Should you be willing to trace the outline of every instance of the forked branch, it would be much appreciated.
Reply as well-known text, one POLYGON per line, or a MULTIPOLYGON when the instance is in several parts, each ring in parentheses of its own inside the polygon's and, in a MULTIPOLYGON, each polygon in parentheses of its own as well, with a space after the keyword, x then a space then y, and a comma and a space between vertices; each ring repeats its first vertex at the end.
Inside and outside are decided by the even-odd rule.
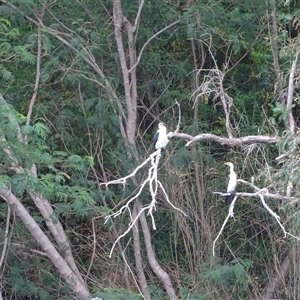
POLYGON ((129 199, 125 205, 121 207, 118 211, 112 214, 105 217, 105 224, 110 218, 114 218, 128 211, 131 220, 126 231, 121 235, 117 239, 114 243, 110 253, 110 257, 118 241, 128 233, 136 223, 140 216, 143 212, 148 211, 148 215, 150 215, 152 222, 152 226, 155 231, 156 229, 155 221, 153 213, 156 209, 156 197, 158 191, 160 188, 168 204, 174 209, 179 211, 186 216, 186 214, 180 209, 174 206, 171 202, 162 184, 157 177, 158 171, 158 167, 161 156, 161 149, 158 149, 153 153, 141 164, 130 174, 122 178, 105 183, 101 184, 107 186, 114 184, 121 184, 125 185, 127 180, 134 177, 137 172, 150 161, 151 162, 151 166, 148 171, 148 176, 140 186, 137 193, 129 199), (151 202, 147 205, 142 208, 134 218, 132 217, 132 213, 130 205, 134 200, 138 198, 147 185, 149 189, 151 197, 151 202))
MULTIPOLYGON (((288 235, 299 240, 300 240, 300 238, 291 234, 291 233, 287 232, 286 230, 280 221, 280 216, 279 216, 269 207, 265 201, 265 197, 270 198, 287 200, 288 201, 292 201, 296 200, 295 198, 282 196, 278 194, 272 194, 267 191, 269 190, 265 188, 261 189, 260 189, 251 183, 248 182, 240 179, 238 181, 252 187, 255 191, 255 193, 236 193, 236 195, 231 204, 229 208, 227 216, 224 221, 222 226, 217 236, 213 242, 213 246, 212 253, 213 251, 213 256, 215 256, 215 245, 217 241, 221 235, 230 217, 234 217, 234 206, 238 197, 240 196, 247 197, 259 197, 263 205, 268 212, 268 213, 272 215, 281 228, 283 232, 283 236, 284 238, 288 235)), ((223 196, 227 196, 227 193, 223 193, 215 192, 215 194, 219 194, 223 196)))

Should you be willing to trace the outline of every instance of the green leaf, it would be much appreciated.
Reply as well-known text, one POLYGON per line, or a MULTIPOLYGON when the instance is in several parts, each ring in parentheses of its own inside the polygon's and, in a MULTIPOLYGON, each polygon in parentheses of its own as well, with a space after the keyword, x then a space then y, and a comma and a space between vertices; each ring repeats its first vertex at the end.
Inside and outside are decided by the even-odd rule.
POLYGON ((2 42, 1 44, 0 42, 0 52, 6 52, 12 48, 10 47, 12 47, 10 43, 6 42, 2 42))
POLYGON ((10 177, 6 175, 2 175, 1 177, 0 175, 0 187, 3 188, 7 188, 11 186, 10 177))
POLYGON ((58 173, 57 173, 55 177, 55 181, 59 183, 61 182, 65 182, 65 180, 66 178, 70 180, 70 176, 66 173, 64 172, 60 172, 58 173))
POLYGON ((13 76, 11 72, 5 69, 2 69, 2 78, 7 81, 9 81, 13 79, 13 76))
POLYGON ((50 74, 46 73, 42 73, 40 77, 41 82, 44 83, 48 81, 50 77, 50 74))
POLYGON ((91 167, 93 167, 95 163, 94 158, 91 156, 86 156, 85 158, 91 167))
POLYGON ((65 157, 69 154, 67 152, 61 151, 53 151, 53 156, 60 156, 65 157))
POLYGON ((24 61, 22 62, 28 63, 32 65, 35 64, 36 60, 36 56, 32 53, 26 50, 27 49, 23 46, 16 46, 15 45, 14 50, 15 51, 17 55, 16 57, 20 60, 18 61, 24 61))
POLYGON ((9 31, 9 27, 11 26, 10 22, 6 19, 1 18, 0 21, 0 28, 1 32, 0 30, 1 34, 3 32, 7 32, 9 31))
POLYGON ((81 157, 77 155, 72 155, 68 157, 68 160, 73 163, 81 163, 83 161, 81 157))
POLYGON ((35 124, 34 123, 33 129, 34 127, 34 130, 41 138, 45 140, 47 136, 48 132, 49 134, 49 128, 44 124, 39 122, 35 124))
POLYGON ((25 134, 23 135, 28 135, 32 133, 34 129, 33 126, 29 125, 23 125, 21 128, 21 133, 25 134))

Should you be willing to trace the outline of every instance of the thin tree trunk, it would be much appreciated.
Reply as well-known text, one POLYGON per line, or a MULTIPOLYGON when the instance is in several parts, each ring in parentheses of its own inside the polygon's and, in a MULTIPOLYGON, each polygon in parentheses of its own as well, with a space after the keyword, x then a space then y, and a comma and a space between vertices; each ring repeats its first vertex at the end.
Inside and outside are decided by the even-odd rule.
POLYGON ((295 252, 293 246, 291 246, 288 253, 281 264, 279 268, 277 273, 269 279, 269 281, 267 285, 264 289, 262 293, 262 299, 266 300, 277 299, 276 295, 279 290, 280 292, 280 289, 285 280, 285 278, 292 266, 292 262, 294 261, 295 252))
POLYGON ((300 48, 298 48, 293 61, 292 64, 289 75, 289 81, 287 98, 286 103, 286 109, 289 111, 287 121, 287 125, 286 125, 290 132, 294 132, 295 130, 295 123, 294 118, 292 112, 292 106, 294 98, 294 84, 295 76, 297 65, 298 60, 300 52, 300 48))
MULTIPOLYGON (((136 127, 137 119, 137 94, 136 71, 136 52, 135 47, 134 32, 136 32, 139 21, 140 15, 144 1, 141 0, 134 26, 133 27, 124 15, 123 16, 120 0, 114 0, 114 11, 115 38, 117 45, 123 78, 126 103, 127 108, 126 131, 126 139, 128 143, 130 154, 135 158, 138 163, 138 156, 135 150, 136 127), (129 60, 130 72, 127 66, 127 62, 122 39, 122 26, 126 27, 128 40, 129 60)), ((154 254, 151 242, 151 236, 144 212, 142 212, 139 220, 141 224, 146 246, 148 260, 153 271, 156 275, 163 283, 171 300, 176 300, 177 297, 168 274, 163 270, 157 261, 154 254)), ((147 284, 143 270, 138 229, 137 224, 133 230, 134 238, 134 244, 136 264, 138 273, 139 282, 144 294, 144 296, 150 299, 150 295, 147 291, 147 284)), ((141 203, 137 199, 134 208, 134 213, 138 214, 142 207, 141 203)))
POLYGON ((31 216, 16 196, 8 190, 0 189, 0 195, 7 203, 13 207, 16 214, 22 221, 31 234, 40 245, 48 257, 59 272, 72 291, 78 296, 88 296, 89 293, 85 285, 80 282, 69 266, 63 258, 58 252, 52 243, 44 233, 36 222, 31 216))
MULTIPOLYGON (((292 108, 294 92, 294 86, 295 74, 298 60, 300 52, 300 48, 297 49, 294 59, 292 63, 289 75, 289 79, 288 90, 286 97, 283 97, 282 86, 280 75, 278 56, 277 39, 278 37, 276 21, 276 5, 275 0, 270 0, 271 7, 272 11, 271 18, 272 16, 272 25, 271 29, 272 35, 272 47, 274 63, 274 67, 275 75, 277 86, 277 93, 280 94, 281 103, 284 104, 286 109, 289 110, 288 117, 285 123, 286 128, 291 132, 295 132, 295 123, 294 118, 292 112, 292 108)), ((294 246, 292 245, 283 261, 278 269, 278 272, 271 277, 267 285, 264 289, 262 293, 263 299, 272 299, 280 289, 281 286, 284 281, 285 277, 293 265, 292 264, 293 259, 295 255, 294 246)), ((286 197, 291 195, 293 184, 291 179, 287 184, 286 197)))
POLYGON ((47 226, 54 238, 56 242, 63 250, 62 254, 64 258, 68 265, 77 277, 81 284, 85 284, 83 277, 78 269, 71 251, 71 247, 69 241, 63 228, 61 224, 57 218, 53 219, 55 214, 49 202, 43 197, 32 190, 27 191, 42 215, 45 221, 47 226))
MULTIPOLYGON (((148 290, 148 286, 143 267, 142 257, 141 252, 141 248, 139 230, 139 226, 137 221, 136 223, 132 229, 133 234, 134 250, 135 262, 136 266, 136 270, 140 287, 141 287, 143 295, 145 300, 150 300, 151 298, 150 294, 148 290)), ((138 208, 136 203, 135 203, 132 216, 134 220, 135 219, 138 213, 138 208)))
MULTIPOLYGON (((114 0, 114 15, 115 35, 118 51, 120 59, 120 63, 122 71, 124 86, 125 95, 127 110, 126 130, 127 138, 128 142, 133 146, 135 142, 136 129, 137 115, 136 81, 135 74, 135 68, 131 72, 131 78, 129 75, 129 71, 127 67, 126 61, 126 57, 123 45, 122 38, 122 31, 123 21, 126 20, 123 15, 121 7, 121 0, 114 0)), ((127 24, 129 40, 133 44, 133 38, 130 26, 127 24)), ((135 54, 131 52, 133 52, 134 46, 131 44, 129 48, 131 58, 135 57, 135 54)))
POLYGON ((281 103, 285 105, 285 99, 284 99, 282 83, 280 67, 279 62, 278 40, 277 20, 276 17, 276 5, 275 0, 270 0, 271 14, 271 27, 269 24, 269 29, 271 40, 271 46, 273 57, 273 61, 275 80, 275 93, 279 98, 281 102, 281 103))
MULTIPOLYGON (((63 254, 64 257, 69 266, 76 275, 79 281, 84 285, 84 281, 77 267, 73 256, 71 251, 71 247, 65 232, 61 224, 57 218, 53 219, 55 215, 53 210, 48 200, 43 197, 31 189, 27 189, 28 194, 30 195, 36 206, 39 210, 45 221, 48 228, 52 234, 57 244, 61 246, 64 249, 63 254)), ((8 118, 16 127, 18 134, 17 139, 22 143, 26 143, 26 138, 22 135, 18 124, 15 118, 2 95, 0 93, 1 108, 6 109, 8 118)), ((2 146, 2 150, 7 153, 8 156, 11 161, 11 168, 17 173, 23 173, 24 169, 19 164, 12 151, 6 143, 2 146)), ((33 162, 31 169, 32 176, 37 178, 37 168, 33 162)), ((4 141, 5 137, 3 135, 2 140, 4 141)))
MULTIPOLYGON (((168 274, 160 265, 156 258, 154 250, 151 243, 151 236, 147 222, 144 212, 142 212, 140 216, 139 220, 141 224, 143 233, 145 240, 146 248, 148 259, 148 260, 153 271, 156 275, 163 283, 170 299, 171 300, 176 300, 178 299, 170 278, 168 274)), ((139 212, 142 208, 142 205, 140 201, 138 200, 137 199, 136 204, 139 212)))
POLYGON ((295 123, 294 118, 292 112, 292 106, 294 91, 294 80, 296 68, 297 63, 299 55, 299 48, 297 51, 290 70, 288 90, 287 94, 283 92, 283 89, 279 62, 278 39, 278 35, 276 13, 276 4, 275 0, 270 0, 271 14, 271 26, 269 26, 271 41, 271 46, 273 57, 273 62, 275 78, 275 93, 284 107, 289 111, 288 116, 285 122, 286 128, 291 132, 295 132, 295 123))

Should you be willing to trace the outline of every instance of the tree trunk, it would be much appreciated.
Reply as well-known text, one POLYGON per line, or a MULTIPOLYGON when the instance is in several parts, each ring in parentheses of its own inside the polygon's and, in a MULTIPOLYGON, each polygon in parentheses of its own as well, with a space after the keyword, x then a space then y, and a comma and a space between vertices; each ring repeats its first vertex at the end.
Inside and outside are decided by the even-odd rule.
MULTIPOLYGON (((163 283, 170 299, 171 300, 176 300, 178 299, 170 278, 168 274, 160 265, 155 256, 155 255, 151 242, 151 236, 147 222, 144 212, 142 212, 139 220, 141 224, 145 241, 148 260, 153 271, 156 275, 163 283)), ((142 211, 142 206, 141 202, 137 199, 136 204, 138 211, 142 211)))
MULTIPOLYGON (((141 252, 141 245, 140 241, 139 226, 137 221, 136 223, 132 229, 133 234, 134 250, 136 269, 138 280, 140 286, 145 300, 151 300, 151 298, 150 294, 148 290, 148 286, 144 271, 141 252)), ((138 213, 138 208, 136 204, 135 203, 132 216, 134 220, 135 219, 138 213)))
POLYGON ((67 263, 58 252, 54 246, 38 225, 25 208, 16 196, 8 190, 2 188, 0 191, 0 195, 7 203, 13 207, 16 214, 22 221, 31 234, 36 240, 40 245, 51 261, 60 273, 63 278, 73 292, 78 296, 88 296, 89 293, 86 287, 80 281, 68 265, 67 263))
POLYGON ((285 278, 292 266, 292 262, 294 261, 295 252, 293 246, 291 246, 291 248, 278 269, 278 271, 274 276, 270 278, 268 283, 266 287, 264 289, 262 293, 262 298, 265 300, 277 299, 276 295, 279 290, 280 292, 280 289, 285 280, 285 278))
MULTIPOLYGON (((61 246, 64 250, 63 255, 65 259, 69 266, 76 275, 79 281, 84 285, 84 281, 77 267, 73 256, 71 251, 71 247, 65 232, 61 224, 57 219, 53 220, 54 212, 48 200, 44 198, 33 190, 26 189, 28 193, 31 197, 44 219, 48 228, 52 234, 57 244, 61 246)), ((0 93, 1 108, 5 110, 8 118, 16 127, 18 133, 17 137, 20 142, 26 144, 26 138, 22 135, 18 124, 10 108, 8 107, 6 101, 0 93)), ((2 147, 2 150, 8 155, 11 164, 11 168, 17 173, 23 173, 24 169, 20 166, 18 161, 11 150, 8 144, 5 143, 2 147)), ((37 169, 34 162, 31 167, 31 172, 33 177, 37 178, 37 169)), ((4 141, 6 137, 2 136, 2 140, 4 141)))

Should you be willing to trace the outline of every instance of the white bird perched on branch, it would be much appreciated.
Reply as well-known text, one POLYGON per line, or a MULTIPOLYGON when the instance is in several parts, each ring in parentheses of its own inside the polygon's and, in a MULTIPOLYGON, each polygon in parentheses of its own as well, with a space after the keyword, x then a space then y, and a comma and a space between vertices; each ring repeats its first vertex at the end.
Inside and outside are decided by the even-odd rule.
POLYGON ((167 137, 167 129, 165 125, 162 122, 158 124, 158 129, 153 139, 153 143, 155 150, 161 149, 164 150, 166 146, 169 141, 167 137))
POLYGON ((226 185, 227 193, 230 193, 230 195, 227 195, 225 199, 225 205, 230 205, 235 196, 236 195, 235 190, 237 183, 237 175, 234 171, 234 167, 233 163, 229 162, 224 163, 224 164, 230 167, 230 173, 228 177, 227 176, 226 185))

